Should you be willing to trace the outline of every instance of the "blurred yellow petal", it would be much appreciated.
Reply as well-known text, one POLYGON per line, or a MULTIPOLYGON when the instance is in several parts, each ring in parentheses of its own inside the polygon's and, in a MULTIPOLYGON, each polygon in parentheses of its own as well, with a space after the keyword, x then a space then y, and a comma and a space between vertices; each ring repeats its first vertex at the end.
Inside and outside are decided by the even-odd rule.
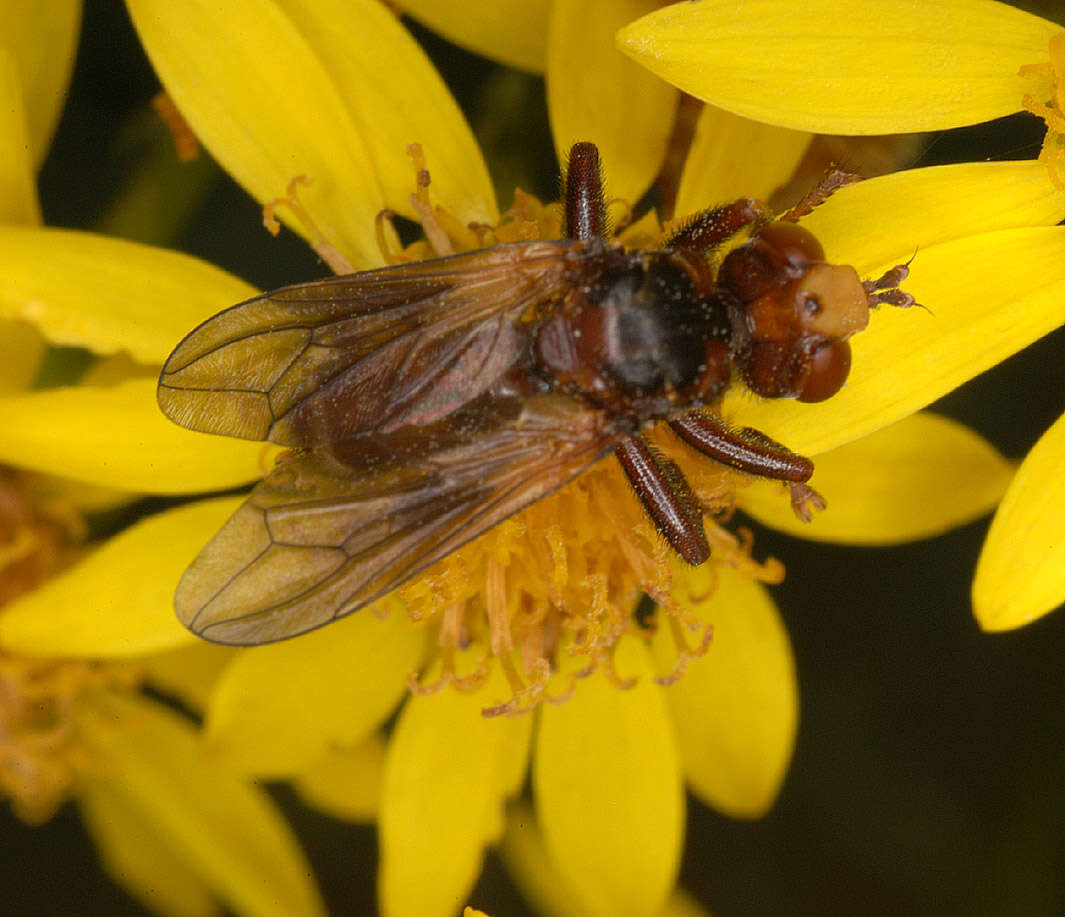
POLYGON ((81 346, 103 355, 125 350, 139 362, 160 365, 185 334, 211 315, 258 292, 230 274, 199 259, 176 252, 94 234, 64 230, 0 227, 0 315, 32 321, 53 344, 81 346))
POLYGON ((631 690, 620 690, 599 671, 581 682, 574 696, 562 705, 541 707, 541 723, 534 755, 533 783, 537 815, 552 861, 588 915, 656 915, 674 884, 682 845, 684 803, 677 746, 660 687, 652 683, 654 674, 646 648, 635 639, 623 639, 616 649, 616 670, 622 678, 639 677, 631 690))
POLYGON ((113 878, 154 913, 172 917, 207 917, 221 913, 221 908, 199 876, 145 817, 124 793, 110 782, 94 781, 84 787, 78 798, 83 820, 96 845, 102 863, 113 878))
POLYGON ((533 811, 526 803, 518 802, 508 810, 506 831, 499 852, 509 874, 517 884, 523 895, 542 914, 549 914, 553 917, 586 917, 586 913, 551 860, 533 811))
POLYGON ((134 360, 125 351, 110 355, 98 357, 92 363, 77 379, 77 386, 82 387, 110 387, 134 378, 158 380, 159 374, 158 366, 145 365, 134 360))
MULTIPOLYGON (((537 912, 554 917, 587 917, 588 913, 580 904, 551 861, 532 810, 526 804, 518 803, 508 809, 507 830, 499 852, 510 876, 517 884, 524 898, 533 904, 537 912)), ((675 888, 660 911, 661 917, 706 917, 707 913, 690 895, 675 888)))
POLYGON ((1031 81, 1017 76, 1020 66, 1045 60, 1048 40, 1061 26, 993 0, 944 0, 914 5, 910 0, 851 0, 843 8, 837 0, 807 0, 798 8, 792 0, 704 0, 698 3, 676 3, 652 13, 618 32, 618 45, 655 74, 692 95, 744 116, 795 129, 821 133, 870 134, 940 130, 989 120, 1019 110, 1022 94, 1033 91, 1031 81))
POLYGON ((607 199, 619 197, 635 205, 660 170, 673 124, 677 98, 676 90, 651 76, 615 49, 612 36, 618 27, 658 5, 652 0, 556 0, 553 7, 549 37, 547 84, 549 114, 556 150, 562 163, 575 141, 592 141, 598 145, 603 163, 607 199))
POLYGON ((453 42, 478 54, 514 67, 536 73, 543 72, 546 54, 548 19, 552 0, 494 0, 490 3, 457 4, 451 0, 411 0, 402 4, 402 10, 453 42))
POLYGON ((741 426, 752 426, 803 454, 815 455, 873 432, 917 411, 1062 324, 1065 289, 1065 227, 1042 227, 985 233, 922 249, 913 263, 905 288, 930 310, 881 308, 873 315, 869 329, 853 338, 852 374, 841 392, 826 402, 809 404, 765 400, 760 402, 733 389, 725 398, 724 414, 741 426))
POLYGON ((45 342, 35 327, 25 322, 7 320, 0 318, 0 395, 11 392, 18 392, 28 387, 35 379, 45 352, 45 342))
POLYGON ((311 878, 312 874, 290 830, 265 793, 209 762, 203 753, 194 726, 174 712, 136 698, 114 695, 99 700, 79 721, 80 731, 98 763, 96 780, 126 798, 126 809, 135 808, 147 822, 210 888, 238 914, 285 917, 325 914, 311 878))
POLYGON ((32 655, 84 657, 118 657, 133 656, 185 646, 197 639, 178 622, 173 607, 173 594, 181 574, 212 534, 239 503, 234 498, 195 503, 149 517, 112 538, 72 568, 5 607, 0 617, 0 643, 9 650, 32 655))
POLYGON ((532 716, 485 718, 480 711, 492 698, 509 693, 502 675, 495 671, 483 689, 471 695, 448 689, 431 696, 413 696, 403 707, 390 743, 386 763, 379 824, 381 859, 377 888, 383 912, 393 917, 446 917, 466 898, 480 870, 485 846, 500 839, 503 829, 503 803, 518 791, 525 775, 532 716))
POLYGON ((686 159, 677 194, 675 214, 682 217, 706 208, 742 197, 764 200, 792 177, 812 138, 808 133, 790 130, 739 117, 714 106, 705 106, 699 116, 692 144, 686 159))
POLYGON ((1062 604, 1065 599, 1065 474, 1065 420, 1063 416, 1045 433, 1022 464, 993 521, 977 567, 973 588, 973 603, 978 622, 985 631, 1000 631, 1023 626, 1062 604))
POLYGON ((151 684, 163 693, 178 700, 188 708, 202 714, 206 708, 217 683, 228 666, 241 651, 237 648, 209 643, 200 638, 190 644, 167 652, 154 654, 140 661, 142 668, 151 684))
POLYGON ((387 602, 388 617, 380 620, 371 608, 296 639, 247 649, 230 665, 214 691, 205 730, 211 747, 232 768, 266 777, 286 776, 303 770, 334 744, 346 745, 363 739, 385 719, 407 692, 406 675, 421 664, 428 630, 408 620, 401 603, 394 599, 387 602))
POLYGON ((336 818, 357 822, 372 822, 379 811, 381 790, 386 752, 386 742, 380 734, 375 733, 365 740, 349 747, 335 748, 292 781, 293 786, 306 803, 336 818))
MULTIPOLYGON (((764 814, 775 800, 791 759, 799 716, 798 689, 794 662, 788 636, 767 588, 722 564, 714 567, 686 568, 680 572, 674 591, 678 601, 714 627, 713 641, 706 655, 691 662, 680 680, 663 691, 673 717, 685 773, 692 791, 704 802, 733 817, 755 818, 764 814)), ((654 645, 661 666, 671 667, 677 651, 665 628, 661 628, 654 645)))
MULTIPOLYGON (((167 0, 128 0, 127 4, 140 37, 160 79, 195 133, 227 171, 261 203, 282 196, 293 177, 308 175, 313 183, 300 189, 300 199, 322 233, 358 267, 381 261, 374 233, 374 218, 385 202, 371 158, 337 86, 316 50, 275 0, 244 0, 240 3, 217 3, 195 0, 178 4, 167 0)), ((306 236, 306 229, 295 221, 291 228, 306 236)), ((282 208, 278 216, 289 218, 288 208, 282 208)))
POLYGON ((317 53, 348 107, 374 163, 389 208, 413 216, 409 198, 415 187, 415 173, 405 150, 411 142, 422 144, 431 176, 431 196, 464 222, 494 223, 498 218, 491 181, 483 157, 463 114, 432 63, 389 8, 378 0, 279 0, 317 53))
POLYGON ((16 61, 8 48, 0 47, 0 223, 34 225, 42 222, 36 187, 36 175, 22 84, 16 61))
POLYGON ((757 483, 737 494, 740 507, 766 525, 804 538, 852 544, 893 544, 938 535, 992 511, 1006 489, 1015 469, 986 440, 954 421, 933 414, 919 413, 856 441, 818 455, 812 484, 827 499, 828 510, 817 513, 809 524, 797 519, 782 486, 757 483))
POLYGON ((155 402, 155 379, 135 379, 110 388, 75 387, 0 396, 0 415, 5 420, 0 430, 0 461, 93 484, 152 493, 185 493, 238 486, 263 475, 270 449, 262 444, 190 432, 163 417, 155 402))
POLYGON ((695 897, 681 889, 677 889, 673 892, 662 911, 662 917, 711 917, 710 912, 703 907, 695 897))
POLYGON ((51 0, 46 4, 31 0, 11 0, 4 5, 3 45, 15 57, 27 111, 30 143, 35 167, 43 161, 64 104, 80 29, 82 0, 51 0))
POLYGON ((50 476, 40 479, 39 484, 43 499, 53 504, 58 501, 60 505, 73 506, 81 513, 86 514, 111 511, 127 505, 139 499, 140 495, 133 492, 96 486, 63 478, 50 476))
POLYGON ((954 164, 916 169, 881 176, 843 188, 801 222, 825 245, 828 260, 852 265, 864 276, 889 261, 907 260, 916 253, 912 268, 919 271, 926 247, 958 238, 996 230, 1058 224, 1065 216, 1065 196, 1050 184, 1043 166, 1035 161, 954 164))

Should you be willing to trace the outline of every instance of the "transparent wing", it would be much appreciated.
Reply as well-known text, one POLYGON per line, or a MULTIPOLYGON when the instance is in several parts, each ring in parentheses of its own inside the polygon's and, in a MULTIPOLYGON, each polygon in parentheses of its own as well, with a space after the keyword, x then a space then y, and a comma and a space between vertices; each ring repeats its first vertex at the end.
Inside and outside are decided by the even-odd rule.
POLYGON ((357 438, 333 447, 297 454, 278 465, 198 556, 180 582, 175 601, 179 618, 193 631, 215 642, 248 645, 286 638, 322 626, 379 598, 466 542, 569 481, 610 450, 617 439, 606 417, 564 397, 548 395, 514 401, 514 410, 505 416, 498 401, 478 402, 440 423, 404 430, 392 436, 357 438))
POLYGON ((558 240, 504 245, 461 255, 332 278, 277 290, 228 309, 196 328, 175 350, 162 370, 158 392, 159 407, 175 422, 196 430, 305 448, 362 433, 386 433, 402 425, 429 423, 479 396, 514 362, 528 342, 521 317, 528 309, 549 304, 563 294, 572 259, 584 256, 582 243, 558 240))

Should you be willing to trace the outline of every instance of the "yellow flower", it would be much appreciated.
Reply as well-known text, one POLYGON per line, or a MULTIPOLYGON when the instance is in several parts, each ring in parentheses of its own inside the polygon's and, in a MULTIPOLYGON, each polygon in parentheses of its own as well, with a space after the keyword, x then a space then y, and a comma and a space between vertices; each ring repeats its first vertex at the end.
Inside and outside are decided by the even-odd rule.
MULTIPOLYGON (((581 911, 659 913, 673 890, 682 838, 685 782, 699 798, 735 816, 756 816, 771 805, 789 761, 797 720, 794 666, 784 630, 765 587, 723 565, 684 570, 655 554, 655 538, 616 527, 641 515, 633 502, 601 501, 616 473, 606 464, 531 512, 556 515, 558 551, 544 560, 511 550, 525 538, 520 521, 501 527, 464 555, 486 572, 480 608, 509 581, 599 594, 598 619, 616 625, 615 644, 567 702, 521 717, 482 718, 479 711, 512 698, 514 671, 527 686, 538 673, 517 651, 490 668, 475 693, 418 694, 403 703, 387 744, 378 735, 407 693, 406 674, 421 671, 426 685, 453 671, 473 673, 493 638, 482 614, 471 634, 442 631, 451 659, 429 647, 430 627, 409 621, 393 598, 385 621, 365 612, 294 641, 233 653, 211 693, 205 721, 209 745, 233 766, 261 777, 300 776, 300 788, 316 803, 349 817, 379 817, 381 828, 380 900, 390 914, 448 912, 476 879, 485 847, 508 832, 504 847, 539 838, 581 911), (668 689, 654 680, 671 675, 678 653, 667 625, 652 638, 632 622, 635 582, 654 588, 675 613, 714 628, 711 652, 668 689), (594 535, 611 543, 616 580, 575 579, 591 555, 565 529, 571 508, 587 535, 590 506, 607 519, 594 535), (536 821, 503 817, 503 803, 518 793, 531 766, 536 821)), ((907 286, 932 312, 882 310, 854 344, 854 373, 844 392, 822 405, 769 404, 735 395, 727 414, 819 459, 817 483, 834 506, 802 533, 837 541, 892 542, 938 532, 987 510, 1005 487, 1005 465, 985 444, 952 423, 913 412, 1058 324, 1057 297, 1065 267, 1062 200, 1032 163, 995 163, 913 171, 846 188, 806 220, 831 257, 871 277, 918 252, 907 286)), ((261 202, 275 198, 296 174, 313 178, 300 197, 316 226, 347 260, 361 268, 378 259, 374 217, 384 207, 415 217, 405 145, 419 140, 432 170, 431 196, 462 222, 499 222, 482 157, 447 90, 409 37, 377 2, 253 1, 231 4, 130 0, 133 20, 168 91, 208 150, 261 202)), ((4 313, 32 319, 47 337, 105 354, 126 351, 145 367, 158 368, 181 335, 204 318, 251 293, 241 282, 190 258, 106 238, 38 230, 10 230, 0 240, 4 313)), ((1 400, 0 459, 98 484, 157 493, 200 493, 253 480, 268 460, 260 446, 191 434, 169 424, 155 412, 153 381, 134 377, 116 385, 24 393, 1 400)), ((137 657, 194 642, 172 617, 171 596, 181 571, 240 501, 224 497, 156 514, 114 538, 75 569, 22 599, 0 619, 0 644, 22 653, 87 657, 137 657)), ((707 120, 687 160, 678 195, 678 213, 738 194, 765 195, 793 170, 803 148, 732 118, 707 120), (742 158, 748 182, 737 187, 720 158, 723 151, 742 158)), ((777 489, 756 483, 736 494, 737 504, 780 526, 792 526, 777 489)), ((559 653, 560 688, 583 662, 559 653)), ((430 606, 435 583, 402 594, 430 606)))
MULTIPOLYGON (((831 0, 803 4, 802 18, 808 27, 795 34, 793 4, 773 0, 738 8, 728 2, 673 5, 633 23, 618 34, 619 46, 658 75, 698 97, 735 112, 786 127, 846 133, 935 130, 976 123, 1025 109, 1046 121, 1047 130, 1040 156, 1056 189, 1065 190, 1065 37, 1062 25, 990 0, 965 0, 916 6, 903 2, 850 3, 844 18, 831 0), (797 61, 799 73, 789 74, 787 96, 767 91, 780 82, 780 61, 797 61), (868 36, 879 35, 873 51, 868 36)), ((1050 429, 1022 465, 996 517, 981 557, 972 589, 977 621, 987 630, 1011 629, 1036 619, 1065 601, 1065 530, 1060 523, 1065 497, 1058 471, 1064 453, 1062 420, 1050 429)), ((1051 290, 1060 291, 1060 279, 1039 269, 1039 278, 1051 290)))
MULTIPOLYGON (((210 914, 223 903, 239 914, 318 915, 323 909, 300 849, 267 794, 205 756, 192 721, 140 690, 149 684, 195 705, 200 685, 187 690, 183 677, 210 673, 202 663, 218 651, 126 658, 131 654, 25 652, 0 643, 0 800, 29 825, 43 825, 67 802, 74 801, 108 871, 123 887, 162 914, 210 914)), ((56 240, 64 235, 41 229, 34 175, 48 144, 66 87, 79 23, 80 3, 60 1, 49 8, 47 18, 25 3, 10 11, 0 52, 0 161, 0 233, 15 246, 6 255, 17 259, 18 239, 56 240)), ((61 570, 83 553, 88 528, 82 514, 123 505, 132 496, 0 466, 0 622, 23 595, 44 596, 61 570)), ((15 273, 0 295, 7 307, 21 302, 17 321, 9 312, 0 321, 0 397, 13 406, 35 396, 27 390, 40 368, 46 345, 36 325, 25 322, 35 314, 15 273)), ((68 330, 45 329, 54 342, 68 333, 79 345, 95 334, 71 312, 68 330)), ((46 312, 53 291, 47 282, 31 298, 46 312)), ((76 283, 76 266, 68 261, 62 287, 68 293, 76 283)), ((138 351, 131 340, 111 340, 112 350, 138 351)), ((94 372, 99 380, 109 371, 103 365, 94 372)), ((17 462, 17 446, 4 457, 17 462)))

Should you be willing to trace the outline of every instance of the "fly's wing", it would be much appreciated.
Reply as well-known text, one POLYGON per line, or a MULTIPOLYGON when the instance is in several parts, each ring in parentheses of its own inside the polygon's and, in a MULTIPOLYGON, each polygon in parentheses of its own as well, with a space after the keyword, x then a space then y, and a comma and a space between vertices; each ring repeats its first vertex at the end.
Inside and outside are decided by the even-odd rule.
POLYGON ((248 645, 283 639, 322 626, 379 598, 458 547, 570 480, 610 450, 616 437, 604 415, 561 396, 545 395, 514 402, 508 417, 499 404, 485 398, 440 423, 421 428, 408 427, 393 436, 352 439, 333 447, 296 454, 278 465, 198 556, 180 582, 175 601, 179 618, 193 631, 214 642, 248 645))
POLYGON ((172 420, 190 429, 305 448, 365 433, 386 433, 404 425, 430 423, 476 398, 513 364, 528 342, 521 318, 527 310, 550 303, 563 294, 573 257, 581 257, 581 242, 558 240, 510 244, 461 255, 338 277, 280 289, 228 309, 199 326, 173 352, 162 371, 157 397, 161 408, 172 420))

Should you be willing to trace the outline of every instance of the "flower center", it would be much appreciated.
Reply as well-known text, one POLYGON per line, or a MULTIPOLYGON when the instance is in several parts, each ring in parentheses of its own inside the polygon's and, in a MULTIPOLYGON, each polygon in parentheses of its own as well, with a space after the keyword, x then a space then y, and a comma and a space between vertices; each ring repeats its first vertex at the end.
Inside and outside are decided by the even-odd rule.
MULTIPOLYGON (((38 824, 49 819, 68 796, 86 755, 78 739, 72 716, 85 693, 114 685, 133 686, 139 677, 129 664, 24 657, 0 649, 0 796, 8 797, 17 816, 28 823, 38 824)), ((48 511, 43 511, 43 481, 12 469, 0 468, 0 606, 38 585, 63 566, 71 554, 69 543, 83 525, 72 507, 63 507, 53 502, 48 511)))

